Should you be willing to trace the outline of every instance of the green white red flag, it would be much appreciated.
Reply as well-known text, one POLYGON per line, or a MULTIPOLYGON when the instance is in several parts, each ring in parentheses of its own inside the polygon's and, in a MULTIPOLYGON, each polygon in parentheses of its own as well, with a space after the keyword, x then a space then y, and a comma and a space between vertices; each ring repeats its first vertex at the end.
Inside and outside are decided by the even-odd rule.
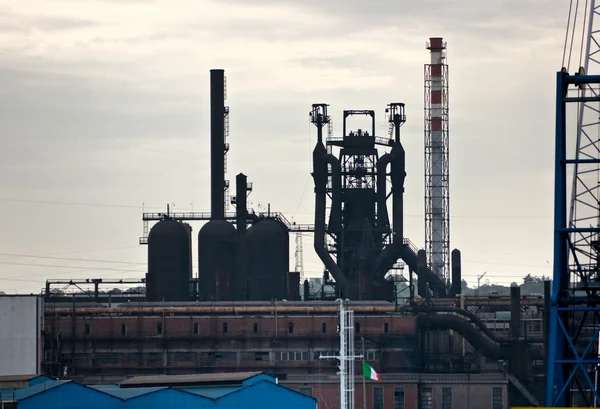
POLYGON ((374 380, 378 382, 381 381, 380 376, 367 362, 363 361, 363 376, 368 379, 374 380))

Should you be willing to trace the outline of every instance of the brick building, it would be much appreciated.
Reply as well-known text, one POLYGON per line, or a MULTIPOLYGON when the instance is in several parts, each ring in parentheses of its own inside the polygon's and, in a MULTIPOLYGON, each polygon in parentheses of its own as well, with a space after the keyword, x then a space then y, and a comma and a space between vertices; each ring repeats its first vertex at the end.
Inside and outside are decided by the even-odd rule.
MULTIPOLYGON (((253 303, 182 303, 165 304, 133 303, 110 307, 99 304, 47 303, 45 308, 43 369, 47 374, 88 384, 113 384, 133 375, 261 371, 277 376, 281 384, 317 398, 320 408, 334 408, 340 402, 336 361, 318 359, 322 355, 334 354, 339 348, 337 305, 322 303, 282 303, 277 304, 253 303)), ((385 409, 392 408, 453 409, 469 402, 469 409, 486 408, 500 409, 508 407, 508 381, 498 362, 478 355, 468 343, 463 343, 460 334, 421 329, 417 315, 399 313, 393 304, 356 303, 353 307, 357 349, 364 339, 366 359, 382 376, 381 383, 367 382, 367 409, 385 409)), ((362 377, 357 364, 356 407, 363 406, 362 377)))

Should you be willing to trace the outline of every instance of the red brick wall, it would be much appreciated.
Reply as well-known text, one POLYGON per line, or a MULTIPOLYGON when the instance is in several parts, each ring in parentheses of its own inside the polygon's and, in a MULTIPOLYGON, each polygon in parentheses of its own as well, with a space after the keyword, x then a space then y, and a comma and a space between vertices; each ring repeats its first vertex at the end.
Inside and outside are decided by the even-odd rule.
MULTIPOLYGON (((368 381, 366 385, 367 404, 366 409, 373 409, 373 387, 382 387, 384 395, 384 409, 394 409, 394 388, 399 387, 404 387, 405 395, 404 409, 417 409, 417 384, 413 383, 379 383, 368 381)), ((339 385, 335 383, 305 383, 300 385, 295 382, 291 382, 281 381, 280 383, 295 390, 300 390, 300 388, 312 388, 312 396, 318 399, 318 408, 335 408, 339 407, 339 385)), ((363 408, 363 387, 362 382, 358 382, 355 386, 355 408, 363 408)))

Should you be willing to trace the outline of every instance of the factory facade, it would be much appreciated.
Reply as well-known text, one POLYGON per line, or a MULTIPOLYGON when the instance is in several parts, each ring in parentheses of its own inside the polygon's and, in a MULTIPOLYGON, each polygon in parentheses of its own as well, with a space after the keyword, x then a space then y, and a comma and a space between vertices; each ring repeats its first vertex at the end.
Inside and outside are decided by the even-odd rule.
MULTIPOLYGON (((148 271, 141 283, 144 293, 100 294, 101 279, 87 280, 94 290, 65 297, 46 286, 42 370, 47 375, 91 385, 112 385, 132 376, 183 375, 203 373, 262 371, 276 378, 279 383, 318 400, 320 407, 334 407, 340 403, 336 361, 319 359, 324 355, 335 355, 340 351, 339 312, 335 299, 348 299, 348 309, 354 312, 352 341, 364 343, 365 360, 382 374, 382 382, 363 387, 357 370, 356 403, 366 400, 367 409, 409 408, 451 409, 469 402, 469 409, 507 408, 510 384, 518 384, 517 378, 536 384, 534 364, 542 358, 540 337, 528 339, 521 316, 529 306, 520 304, 518 291, 497 305, 490 301, 468 306, 461 297, 461 254, 456 249, 450 253, 447 234, 448 207, 440 208, 439 194, 447 198, 447 186, 431 185, 430 240, 425 240, 428 251, 416 247, 404 233, 404 186, 407 157, 399 130, 406 120, 404 103, 388 103, 386 118, 390 131, 387 137, 375 134, 377 127, 374 110, 343 110, 343 135, 332 136, 328 104, 313 104, 309 116, 318 133, 312 159, 315 194, 315 225, 290 223, 280 212, 257 212, 247 207, 247 193, 253 189, 242 172, 236 178, 235 213, 226 212, 230 184, 226 177, 230 110, 225 104, 226 94, 224 70, 211 70, 211 129, 210 134, 211 212, 193 213, 143 213, 145 228, 140 244, 148 244, 148 271), (314 249, 325 266, 321 288, 311 292, 309 280, 301 280, 301 271, 289 271, 289 234, 314 233, 314 249), (509 333, 490 330, 477 314, 494 314, 510 309, 509 333), (204 221, 197 235, 198 272, 194 275, 191 222, 204 221), (346 120, 356 115, 369 118, 370 130, 350 130, 346 120), (396 280, 389 276, 404 278, 405 302, 399 300, 396 280)), ((432 40, 430 137, 432 145, 448 135, 439 129, 443 77, 445 45, 440 38, 432 40)), ((540 319, 539 299, 533 313, 540 319)), ((437 163, 443 153, 430 158, 437 163)))

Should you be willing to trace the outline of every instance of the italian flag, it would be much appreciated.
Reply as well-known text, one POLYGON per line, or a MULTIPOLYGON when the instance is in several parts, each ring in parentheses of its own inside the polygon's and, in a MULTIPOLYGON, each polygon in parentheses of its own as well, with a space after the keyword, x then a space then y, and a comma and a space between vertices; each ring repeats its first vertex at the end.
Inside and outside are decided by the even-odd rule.
POLYGON ((377 381, 381 381, 379 374, 370 366, 367 362, 363 361, 363 375, 365 378, 377 381))

